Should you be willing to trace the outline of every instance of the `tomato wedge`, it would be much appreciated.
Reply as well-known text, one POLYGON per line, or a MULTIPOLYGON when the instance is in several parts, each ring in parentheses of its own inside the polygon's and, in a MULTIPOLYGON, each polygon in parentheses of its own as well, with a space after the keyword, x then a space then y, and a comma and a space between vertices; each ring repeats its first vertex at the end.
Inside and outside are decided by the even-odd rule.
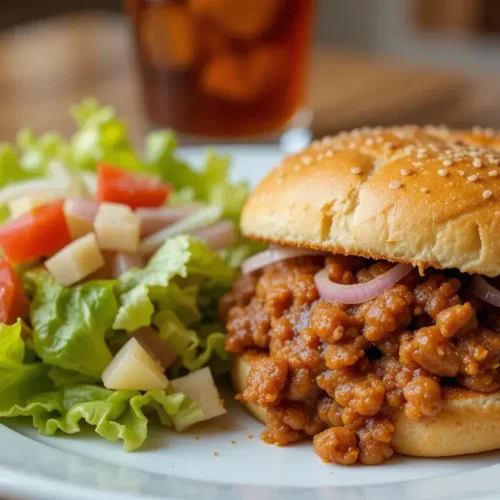
POLYGON ((72 240, 66 220, 63 208, 63 199, 38 207, 0 226, 0 245, 3 249, 5 257, 12 263, 21 263, 53 255, 70 243, 72 240))
POLYGON ((98 167, 98 173, 97 186, 95 198, 98 202, 112 202, 125 204, 133 209, 141 207, 157 207, 163 205, 172 189, 170 185, 164 183, 159 180, 142 175, 135 174, 124 170, 109 164, 100 164, 98 167))
POLYGON ((16 272, 6 260, 0 259, 0 323, 12 324, 19 318, 25 317, 28 313, 29 307, 29 302, 26 296, 20 279, 16 272))

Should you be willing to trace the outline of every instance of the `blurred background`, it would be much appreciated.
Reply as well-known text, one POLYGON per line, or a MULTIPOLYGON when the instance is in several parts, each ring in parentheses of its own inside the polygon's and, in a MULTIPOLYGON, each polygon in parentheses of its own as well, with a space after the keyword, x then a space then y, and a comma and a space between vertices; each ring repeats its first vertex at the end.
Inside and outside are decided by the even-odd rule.
MULTIPOLYGON (((500 2, 496 0, 318 0, 315 15, 307 101, 313 112, 312 131, 317 136, 356 126, 401 123, 446 123, 456 127, 476 125, 500 128, 500 87, 495 83, 500 71, 500 2)), ((12 140, 20 127, 28 125, 38 132, 55 128, 64 130, 71 125, 67 115, 67 106, 91 94, 115 106, 131 123, 133 134, 139 137, 149 126, 140 99, 139 81, 134 59, 133 46, 120 0, 23 0, 19 2, 0 0, 0 140, 12 140)))

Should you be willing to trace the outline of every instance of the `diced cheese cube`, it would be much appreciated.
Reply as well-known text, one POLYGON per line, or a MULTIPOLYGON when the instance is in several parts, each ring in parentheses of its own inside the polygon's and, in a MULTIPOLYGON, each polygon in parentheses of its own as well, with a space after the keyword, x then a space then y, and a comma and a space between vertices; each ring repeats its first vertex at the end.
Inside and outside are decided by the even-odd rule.
POLYGON ((101 252, 98 247, 95 235, 92 233, 82 237, 71 243, 45 262, 45 266, 54 277, 58 283, 64 286, 69 286, 83 279, 104 265, 104 260, 101 252))
POLYGON ((72 199, 66 199, 64 205, 65 216, 72 238, 77 239, 89 233, 93 232, 94 222, 98 209, 98 203, 92 200, 72 199))
POLYGON ((140 218, 128 206, 121 204, 104 202, 100 204, 99 209, 94 224, 94 228, 100 249, 104 249, 128 252, 137 252, 139 244, 140 230, 140 218))
POLYGON ((103 373, 102 378, 105 387, 116 390, 122 389, 127 390, 135 390, 146 391, 156 389, 166 389, 169 383, 160 364, 153 359, 135 338, 131 338, 120 350, 115 356, 103 373))
MULTIPOLYGON (((226 410, 221 399, 209 368, 206 367, 180 378, 175 379, 170 381, 171 388, 176 392, 180 392, 197 402, 201 408, 204 415, 195 421, 188 422, 190 426, 199 421, 208 420, 226 413, 226 410)), ((174 415, 173 420, 175 429, 179 432, 183 431, 186 427, 186 423, 177 421, 174 415)))
POLYGON ((11 217, 15 218, 37 207, 48 203, 57 199, 58 197, 56 193, 49 191, 44 191, 46 192, 35 193, 27 195, 11 200, 8 204, 9 209, 11 217))

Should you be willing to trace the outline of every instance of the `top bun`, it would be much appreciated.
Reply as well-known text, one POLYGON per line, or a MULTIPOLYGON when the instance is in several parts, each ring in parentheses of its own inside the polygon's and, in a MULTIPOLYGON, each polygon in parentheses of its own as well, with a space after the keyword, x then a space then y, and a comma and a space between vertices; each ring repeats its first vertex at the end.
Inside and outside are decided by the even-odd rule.
POLYGON ((470 131, 452 131, 444 127, 403 126, 390 128, 363 128, 315 142, 303 152, 288 157, 262 181, 247 201, 242 214, 242 232, 249 237, 278 244, 326 250, 330 252, 412 264, 419 267, 456 268, 463 272, 481 274, 492 277, 500 274, 500 135, 492 130, 475 128, 470 131))

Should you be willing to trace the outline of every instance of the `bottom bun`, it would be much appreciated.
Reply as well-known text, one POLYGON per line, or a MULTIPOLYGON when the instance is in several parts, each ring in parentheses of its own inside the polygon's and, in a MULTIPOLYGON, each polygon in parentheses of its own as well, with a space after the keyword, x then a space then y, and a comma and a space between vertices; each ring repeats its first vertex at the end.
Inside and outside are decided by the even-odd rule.
MULTIPOLYGON (((418 422, 408 419, 403 411, 394 412, 393 419, 395 433, 391 444, 395 452, 406 455, 425 457, 440 457, 461 455, 488 451, 500 448, 500 391, 484 394, 457 387, 443 388, 444 404, 442 412, 437 417, 418 422)), ((245 390, 247 377, 253 364, 267 354, 248 352, 233 357, 231 373, 234 387, 239 394, 245 390)), ((266 409, 253 404, 242 402, 247 410, 261 422, 266 423, 266 409)))

